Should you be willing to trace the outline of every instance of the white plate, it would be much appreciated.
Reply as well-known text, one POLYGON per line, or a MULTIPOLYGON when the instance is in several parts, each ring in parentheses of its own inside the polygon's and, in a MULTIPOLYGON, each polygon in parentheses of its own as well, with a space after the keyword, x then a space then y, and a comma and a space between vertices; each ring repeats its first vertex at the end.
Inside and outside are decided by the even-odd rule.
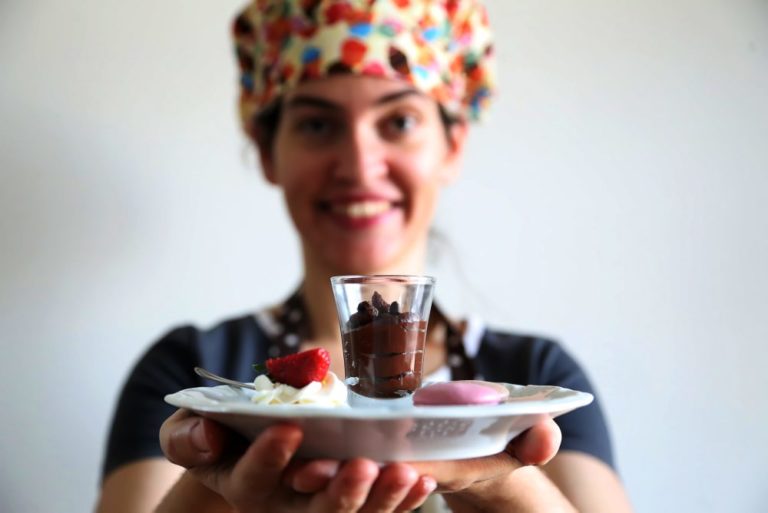
POLYGON ((515 437, 545 416, 556 417, 592 402, 592 394, 551 386, 526 386, 506 384, 510 391, 510 398, 500 405, 408 407, 404 408, 331 408, 306 405, 261 405, 250 402, 249 391, 225 386, 191 388, 166 396, 165 401, 176 407, 188 409, 226 425, 251 440, 265 428, 276 423, 287 422, 300 426, 304 432, 304 439, 298 453, 301 457, 345 459, 363 457, 379 461, 416 461, 470 458, 498 453, 515 437))

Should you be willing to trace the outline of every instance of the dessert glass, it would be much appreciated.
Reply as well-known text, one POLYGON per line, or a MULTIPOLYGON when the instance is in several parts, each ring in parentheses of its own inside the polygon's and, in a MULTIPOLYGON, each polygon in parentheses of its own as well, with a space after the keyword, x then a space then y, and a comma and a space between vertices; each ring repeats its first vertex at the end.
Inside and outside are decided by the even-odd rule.
POLYGON ((421 385, 424 349, 435 281, 431 276, 390 275, 332 276, 331 281, 338 314, 342 343, 348 398, 351 406, 381 406, 394 407, 411 405, 410 395, 421 385))

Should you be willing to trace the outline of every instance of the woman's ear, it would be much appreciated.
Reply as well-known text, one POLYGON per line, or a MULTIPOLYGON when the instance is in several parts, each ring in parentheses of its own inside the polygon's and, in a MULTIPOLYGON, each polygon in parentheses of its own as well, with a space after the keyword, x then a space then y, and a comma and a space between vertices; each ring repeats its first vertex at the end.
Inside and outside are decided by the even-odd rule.
POLYGON ((468 136, 469 128, 466 120, 461 119, 452 122, 449 127, 447 132, 448 140, 448 145, 446 159, 442 172, 442 177, 444 185, 448 185, 454 182, 460 174, 466 143, 468 136))

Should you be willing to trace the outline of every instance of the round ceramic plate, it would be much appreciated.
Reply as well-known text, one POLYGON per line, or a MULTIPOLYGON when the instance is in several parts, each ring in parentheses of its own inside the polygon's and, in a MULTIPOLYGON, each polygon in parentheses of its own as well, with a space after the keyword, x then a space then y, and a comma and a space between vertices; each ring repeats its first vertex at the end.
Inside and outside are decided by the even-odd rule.
POLYGON ((483 456, 498 453, 516 436, 546 416, 553 418, 591 403, 593 398, 592 394, 551 386, 527 386, 504 384, 510 391, 510 398, 498 405, 378 407, 352 408, 332 408, 307 405, 261 405, 250 402, 250 391, 226 386, 190 388, 166 396, 165 401, 176 407, 188 409, 226 425, 251 440, 269 425, 288 422, 300 426, 304 432, 304 438, 298 454, 302 457, 344 459, 363 457, 379 461, 416 461, 458 459, 483 456))

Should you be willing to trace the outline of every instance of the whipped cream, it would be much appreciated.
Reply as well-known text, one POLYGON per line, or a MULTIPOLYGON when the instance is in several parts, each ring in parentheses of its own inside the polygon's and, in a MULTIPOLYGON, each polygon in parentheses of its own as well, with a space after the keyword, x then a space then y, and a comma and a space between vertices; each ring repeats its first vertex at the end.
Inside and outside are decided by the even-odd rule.
POLYGON ((314 381, 301 388, 297 388, 284 384, 271 381, 266 375, 260 375, 254 381, 255 390, 251 398, 252 402, 259 404, 279 405, 284 404, 311 405, 333 407, 347 406, 347 389, 345 385, 334 373, 329 371, 323 381, 314 381))

